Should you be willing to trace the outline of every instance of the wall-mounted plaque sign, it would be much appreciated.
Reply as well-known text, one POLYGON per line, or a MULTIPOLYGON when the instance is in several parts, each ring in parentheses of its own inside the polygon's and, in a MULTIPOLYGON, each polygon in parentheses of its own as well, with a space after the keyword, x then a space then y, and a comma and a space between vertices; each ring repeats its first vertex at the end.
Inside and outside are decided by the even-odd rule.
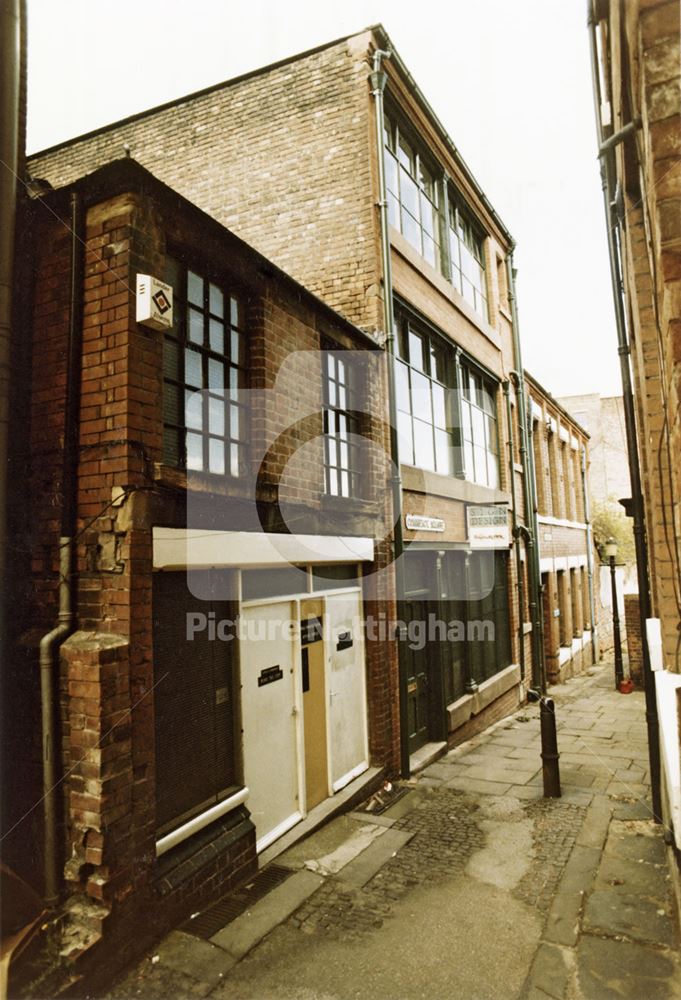
POLYGON ((507 548, 510 544, 510 537, 508 523, 508 513, 506 508, 502 506, 484 505, 468 505, 467 510, 468 542, 472 549, 496 549, 507 548))
POLYGON ((262 669, 258 678, 258 687, 264 686, 283 678, 283 672, 279 664, 271 667, 262 669))
POLYGON ((421 515, 411 514, 407 514, 405 521, 407 529, 416 531, 445 532, 445 522, 442 518, 429 517, 421 515))

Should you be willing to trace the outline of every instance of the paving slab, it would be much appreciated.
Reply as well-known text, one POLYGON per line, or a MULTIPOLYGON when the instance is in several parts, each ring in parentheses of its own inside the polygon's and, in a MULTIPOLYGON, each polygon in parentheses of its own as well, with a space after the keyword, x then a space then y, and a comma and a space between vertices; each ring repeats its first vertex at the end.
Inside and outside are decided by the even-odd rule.
POLYGON ((223 928, 211 938, 212 942, 237 958, 241 958, 271 931, 289 916, 320 887, 324 880, 321 876, 306 870, 300 870, 274 889, 250 909, 223 928))
POLYGON ((386 829, 381 837, 368 847, 338 873, 339 880, 356 888, 361 888, 403 847, 411 840, 414 834, 407 831, 391 829, 386 829))
POLYGON ((678 981, 678 966, 673 956, 640 945, 634 942, 616 941, 584 934, 577 949, 578 982, 583 997, 594 1000, 671 1000, 680 996, 678 981))
POLYGON ((483 794, 488 795, 501 795, 509 791, 511 785, 510 781, 505 783, 466 777, 456 777, 446 783, 446 787, 460 790, 466 792, 483 794))
POLYGON ((638 894, 633 895, 622 892, 613 892, 612 888, 593 890, 586 903, 583 926, 586 931, 593 933, 602 933, 609 936, 622 935, 634 940, 651 944, 657 946, 661 944, 669 946, 673 944, 673 927, 666 908, 661 906, 659 902, 643 898, 638 894))
POLYGON ((534 995, 539 998, 551 997, 560 1000, 566 996, 569 979, 569 968, 565 953, 560 948, 550 944, 541 943, 537 951, 530 972, 526 989, 528 993, 528 1000, 534 995))
POLYGON ((211 988, 219 984, 224 976, 235 963, 237 959, 213 943, 175 929, 164 939, 157 951, 159 962, 173 971, 192 977, 211 988))

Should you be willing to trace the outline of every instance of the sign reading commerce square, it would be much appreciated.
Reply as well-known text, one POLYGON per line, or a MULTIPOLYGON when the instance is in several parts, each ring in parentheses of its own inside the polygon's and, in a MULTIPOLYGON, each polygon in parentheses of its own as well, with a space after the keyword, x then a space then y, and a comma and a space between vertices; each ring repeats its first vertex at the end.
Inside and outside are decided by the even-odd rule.
POLYGON ((505 507, 486 505, 468 505, 467 510, 468 541, 471 548, 478 549, 498 549, 510 546, 510 540, 508 524, 508 514, 505 507))

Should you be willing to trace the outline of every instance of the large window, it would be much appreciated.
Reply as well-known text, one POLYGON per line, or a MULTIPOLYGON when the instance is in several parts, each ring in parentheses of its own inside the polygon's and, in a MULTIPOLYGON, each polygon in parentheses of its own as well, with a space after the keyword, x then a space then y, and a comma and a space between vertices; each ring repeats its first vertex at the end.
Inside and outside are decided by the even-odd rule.
POLYGON ((359 496, 359 428, 354 406, 353 372, 342 351, 327 350, 322 353, 324 360, 324 417, 326 490, 329 495, 346 497, 359 496))
POLYGON ((172 466, 224 475, 238 476, 244 457, 245 424, 242 391, 244 384, 244 357, 245 353, 243 305, 239 297, 218 281, 213 281, 195 269, 186 269, 177 262, 169 259, 165 276, 174 289, 174 326, 164 337, 164 384, 163 401, 164 423, 164 461, 172 466))
POLYGON ((493 488, 498 487, 498 446, 494 384, 463 362, 461 369, 460 403, 461 407, 461 431, 464 462, 465 478, 479 484, 493 488))
POLYGON ((393 120, 385 116, 385 159, 389 217, 391 224, 400 231, 427 261, 435 267, 440 268, 439 205, 437 185, 432 172, 421 154, 393 120))
POLYGON ((452 363, 445 346, 439 339, 416 328, 402 317, 398 324, 396 372, 396 389, 400 458, 403 463, 446 474, 453 474, 453 441, 451 429, 452 424, 448 416, 447 388, 452 386, 451 375, 452 363))
POLYGON ((488 315, 486 281, 483 242, 483 238, 474 225, 465 210, 461 208, 455 196, 450 194, 449 209, 449 245, 451 264, 451 279, 453 284, 480 315, 487 319, 488 315))

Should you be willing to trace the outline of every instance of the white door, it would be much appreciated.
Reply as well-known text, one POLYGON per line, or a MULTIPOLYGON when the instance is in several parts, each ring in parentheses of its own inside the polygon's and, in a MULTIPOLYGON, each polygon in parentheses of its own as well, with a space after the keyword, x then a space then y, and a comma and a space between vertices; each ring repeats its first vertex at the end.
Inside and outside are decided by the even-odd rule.
POLYGON ((289 636, 288 624, 293 620, 296 606, 292 601, 243 608, 242 613, 241 666, 244 779, 249 791, 247 804, 256 828, 257 851, 261 851, 285 832, 301 818, 299 794, 298 730, 297 724, 299 708, 296 702, 296 655, 299 644, 289 636))
POLYGON ((366 693, 364 644, 361 614, 361 592, 328 594, 326 598, 326 626, 325 630, 329 671, 329 738, 333 790, 337 791, 368 767, 366 693))

